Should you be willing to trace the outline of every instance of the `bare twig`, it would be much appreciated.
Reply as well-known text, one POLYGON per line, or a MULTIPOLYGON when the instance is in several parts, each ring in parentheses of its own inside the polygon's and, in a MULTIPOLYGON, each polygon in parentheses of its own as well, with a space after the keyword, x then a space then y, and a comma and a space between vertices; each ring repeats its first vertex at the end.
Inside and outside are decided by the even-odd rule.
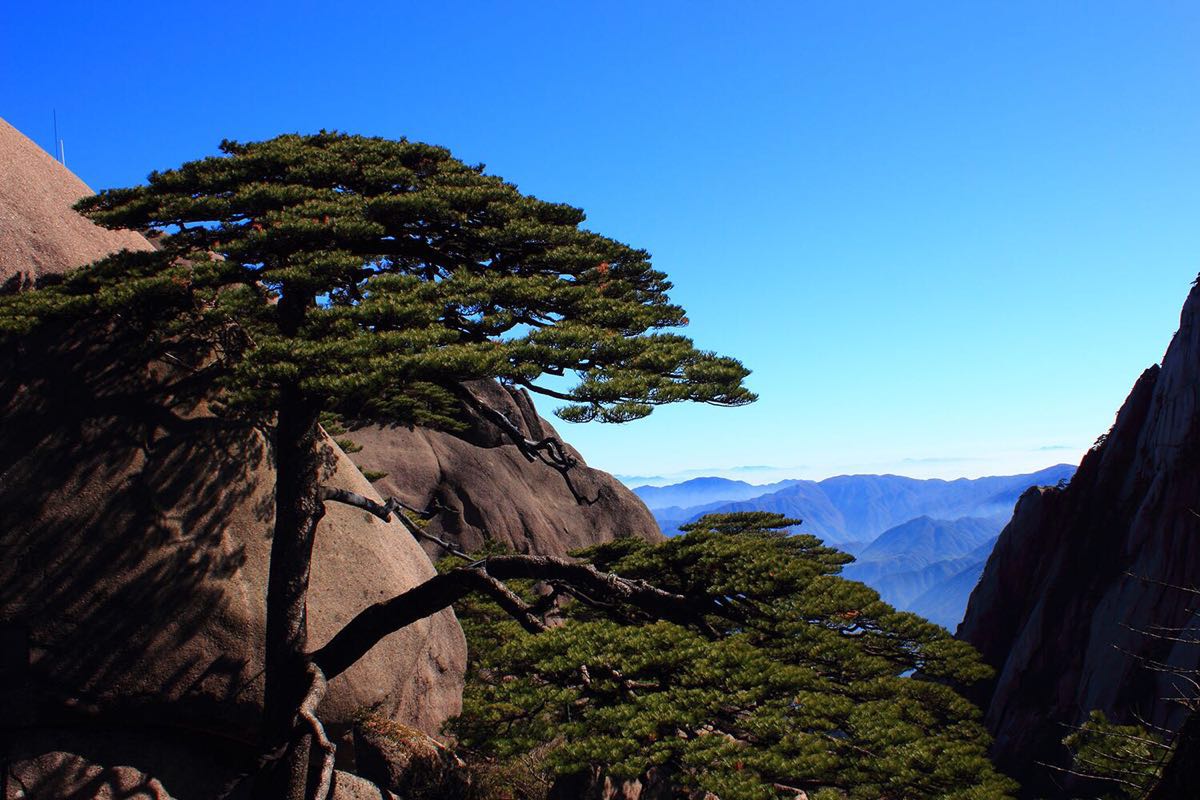
MULTIPOLYGON (((1200 644, 1200 638, 1186 638, 1159 633, 1144 629, 1137 628, 1123 622, 1119 625, 1130 631, 1153 639, 1178 642, 1190 644, 1200 644)), ((1177 632, 1185 632, 1188 630, 1196 630, 1194 627, 1187 629, 1182 629, 1177 632)), ((1169 628, 1161 628, 1165 631, 1169 628)), ((1200 635, 1200 630, 1196 632, 1200 635)))
POLYGON ((401 523, 412 536, 418 540, 429 541, 439 546, 444 552, 467 560, 471 560, 470 556, 452 543, 426 531, 403 514, 398 514, 397 517, 401 523))
POLYGON ((1033 763, 1060 773, 1091 780, 1106 781, 1110 781, 1130 787, 1140 792, 1145 792, 1148 787, 1143 785, 1119 778, 1106 775, 1095 774, 1082 772, 1039 761, 1033 763))
POLYGON ((1171 673, 1180 676, 1187 674, 1200 674, 1200 669, 1187 669, 1145 657, 1127 649, 1114 644, 1113 648, 1141 664, 1145 668, 1153 671, 1171 673))
POLYGON ((1083 732, 1085 732, 1089 735, 1099 735, 1107 737, 1114 737, 1134 741, 1165 750, 1171 750, 1170 746, 1152 739, 1115 731, 1103 731, 1078 725, 1063 723, 1059 723, 1061 727, 1083 732))
POLYGON ((1182 586, 1159 580, 1127 571, 1124 574, 1137 580, 1193 594, 1200 595, 1200 589, 1193 587, 1182 586))
POLYGON ((1173 730, 1155 724, 1146 719, 1138 711, 1134 710, 1130 712, 1132 717, 1141 725, 1146 728, 1156 730, 1169 737, 1174 737, 1177 732, 1173 730))

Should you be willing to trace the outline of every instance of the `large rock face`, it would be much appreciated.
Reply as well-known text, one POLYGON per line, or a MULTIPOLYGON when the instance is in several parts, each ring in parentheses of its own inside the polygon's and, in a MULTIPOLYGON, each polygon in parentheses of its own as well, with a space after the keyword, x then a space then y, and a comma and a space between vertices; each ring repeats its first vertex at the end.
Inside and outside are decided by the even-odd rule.
MULTIPOLYGON (((555 555, 622 536, 639 536, 656 542, 662 538, 657 523, 642 501, 609 474, 587 467, 578 453, 566 445, 568 451, 579 463, 565 476, 545 464, 528 461, 495 424, 473 416, 467 430, 456 435, 421 428, 387 427, 362 428, 345 435, 363 449, 352 457, 364 469, 388 473, 374 484, 382 493, 423 509, 435 500, 444 510, 430 521, 430 531, 473 550, 490 538, 523 553, 555 555)), ((477 398, 504 414, 530 441, 558 435, 549 424, 538 416, 525 392, 511 390, 492 382, 476 382, 469 387, 477 398)))
MULTIPOLYGON (((6 364, 0 389, 0 625, 5 625, 3 660, 18 664, 26 696, 46 709, 68 706, 133 717, 151 724, 186 725, 249 740, 254 738, 262 699, 262 649, 273 505, 274 466, 263 433, 221 421, 178 386, 185 379, 162 370, 137 373, 137 365, 104 358, 112 346, 36 346, 37 359, 16 357, 6 364)), ((465 656, 464 638, 451 611, 444 611, 388 637, 357 665, 333 682, 322 712, 331 723, 349 722, 358 710, 370 707, 431 733, 458 707, 465 656)), ((317 531, 309 603, 309 631, 319 645, 367 605, 406 591, 435 574, 431 562, 410 535, 357 509, 331 504, 317 531)), ((329 442, 327 484, 375 497, 372 487, 340 450, 329 442)))
POLYGON ((151 247, 144 238, 132 231, 111 231, 97 227, 81 216, 70 211, 70 204, 93 193, 81 180, 60 165, 47 153, 0 118, 0 287, 15 288, 32 283, 42 276, 81 266, 121 249, 144 250, 151 247))
POLYGON ((1191 669, 1200 664, 1200 645, 1153 637, 1148 632, 1193 624, 1196 596, 1174 587, 1196 585, 1200 567, 1200 288, 1193 289, 1183 308, 1180 326, 1160 366, 1143 372, 1108 434, 1083 460, 1072 482, 1063 489, 1032 489, 1021 498, 1012 521, 1001 534, 957 634, 977 647, 999 674, 983 696, 987 725, 996 738, 993 753, 1001 767, 1022 781, 1030 796, 1062 796, 1063 779, 1035 762, 1063 763, 1066 752, 1061 743, 1068 726, 1083 721, 1090 710, 1099 708, 1118 720, 1132 721, 1135 714, 1172 729, 1182 722, 1180 706, 1163 699, 1179 694, 1172 674, 1147 668, 1155 664, 1191 669))

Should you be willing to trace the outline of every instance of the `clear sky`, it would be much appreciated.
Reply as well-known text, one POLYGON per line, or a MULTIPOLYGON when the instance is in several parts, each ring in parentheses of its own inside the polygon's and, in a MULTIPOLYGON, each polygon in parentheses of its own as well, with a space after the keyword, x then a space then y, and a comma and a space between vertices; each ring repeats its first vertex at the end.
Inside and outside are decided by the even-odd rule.
POLYGON ((95 188, 138 184, 149 171, 215 152, 218 141, 324 128, 437 142, 542 198, 583 206, 593 229, 649 250, 677 285, 672 297, 688 309, 696 342, 747 362, 761 402, 747 408, 674 407, 627 426, 569 426, 563 433, 595 465, 624 475, 711 474, 751 465, 772 468, 739 472, 753 480, 881 471, 943 477, 1004 473, 1074 461, 1108 426, 1140 371, 1160 358, 1178 321, 1178 310, 1200 265, 1200 5, 1190 2, 793 2, 515 3, 324 3, 5 3, 0 10, 0 115, 51 150, 55 109, 69 167, 95 188))

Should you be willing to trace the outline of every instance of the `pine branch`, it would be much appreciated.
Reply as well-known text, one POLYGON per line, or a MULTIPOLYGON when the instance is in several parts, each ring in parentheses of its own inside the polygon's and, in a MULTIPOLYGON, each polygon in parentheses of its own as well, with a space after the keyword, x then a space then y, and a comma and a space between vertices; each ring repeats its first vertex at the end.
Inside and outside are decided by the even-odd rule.
POLYGON ((409 511, 424 519, 430 519, 443 509, 434 501, 426 510, 420 510, 390 496, 385 503, 381 504, 362 495, 348 490, 323 487, 321 491, 321 500, 343 503, 369 512, 384 522, 391 522, 393 514, 414 538, 435 543, 447 553, 469 560, 469 556, 458 548, 453 543, 429 533, 411 521, 402 511, 409 511))
POLYGON ((364 510, 372 514, 384 522, 390 522, 392 514, 401 506, 398 502, 391 498, 384 504, 380 504, 363 495, 347 490, 322 487, 321 492, 321 500, 327 502, 331 501, 341 503, 364 510))
MULTIPOLYGON (((354 664, 385 636, 448 607, 475 591, 497 598, 497 581, 517 579, 540 580, 574 587, 607 603, 639 610, 649 616, 691 626, 704 623, 704 614, 725 614, 726 610, 707 599, 691 598, 661 590, 643 581, 626 579, 613 574, 601 572, 591 565, 545 556, 509 555, 492 557, 436 576, 402 594, 364 609, 325 645, 310 655, 330 681, 354 664)), ((528 624, 529 607, 511 606, 507 613, 518 612, 518 621, 528 624)))
POLYGON ((460 385, 454 390, 463 403, 497 426, 517 447, 523 456, 531 463, 537 461, 551 467, 560 473, 576 501, 584 505, 592 505, 599 500, 599 496, 589 499, 576 488, 569 473, 578 465, 578 460, 567 451, 565 445, 556 437, 550 436, 537 440, 527 439, 522 430, 502 412, 482 401, 472 392, 464 386, 460 385))

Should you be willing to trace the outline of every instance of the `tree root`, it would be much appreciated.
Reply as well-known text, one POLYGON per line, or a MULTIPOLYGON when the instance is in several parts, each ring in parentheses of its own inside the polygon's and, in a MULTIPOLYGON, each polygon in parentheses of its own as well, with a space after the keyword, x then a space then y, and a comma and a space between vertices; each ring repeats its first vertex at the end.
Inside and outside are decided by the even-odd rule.
POLYGON ((324 674, 316 663, 310 662, 305 669, 310 681, 309 689, 300 704, 297 716, 298 721, 302 720, 309 727, 315 743, 322 754, 321 768, 317 785, 306 800, 327 800, 331 797, 336 748, 329 739, 322 724, 316 714, 316 710, 323 698, 327 689, 327 682, 324 674))
POLYGON ((305 672, 309 679, 309 686, 297 709, 293 733, 289 740, 265 751, 256 760, 251 768, 234 776, 216 797, 216 800, 228 800, 246 780, 264 772, 285 759, 298 739, 310 734, 321 753, 321 768, 317 784, 306 796, 306 800, 329 800, 332 795, 336 747, 328 737, 323 725, 317 716, 316 710, 323 699, 327 689, 327 681, 324 673, 316 663, 308 662, 305 672))

